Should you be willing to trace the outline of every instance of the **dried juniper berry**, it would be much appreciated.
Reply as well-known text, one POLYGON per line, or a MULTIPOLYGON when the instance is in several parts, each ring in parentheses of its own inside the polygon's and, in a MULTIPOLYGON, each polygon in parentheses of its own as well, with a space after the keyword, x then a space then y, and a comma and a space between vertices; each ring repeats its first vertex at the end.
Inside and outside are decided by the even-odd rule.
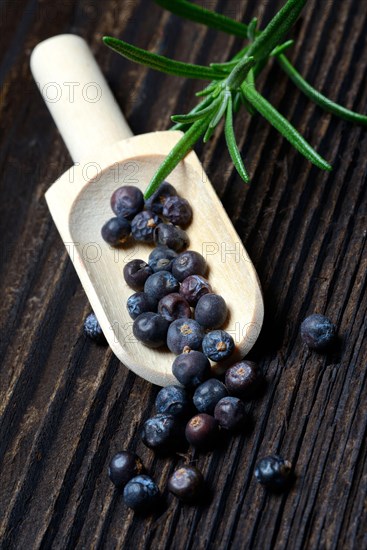
POLYGON ((197 501, 201 498, 204 484, 204 479, 202 473, 196 467, 188 465, 183 465, 174 471, 168 480, 168 490, 183 502, 190 503, 197 501))
POLYGON ((157 306, 156 302, 149 297, 146 293, 142 292, 137 292, 128 298, 126 306, 129 314, 132 319, 136 319, 140 314, 148 312, 155 312, 157 306))
POLYGON ((192 275, 205 275, 207 269, 207 265, 206 261, 202 255, 195 251, 190 251, 190 250, 182 253, 173 261, 172 266, 172 272, 177 279, 181 282, 188 277, 192 275))
POLYGON ((198 411, 203 413, 212 414, 214 413, 214 410, 218 402, 223 398, 228 396, 228 391, 223 383, 216 379, 212 378, 204 382, 196 388, 193 398, 193 402, 198 411))
POLYGON ((228 396, 223 398, 216 404, 214 412, 214 416, 217 420, 220 426, 225 429, 231 431, 235 431, 241 428, 245 424, 246 418, 246 412, 244 403, 239 399, 235 397, 230 397, 228 396))
POLYGON ((134 477, 140 474, 144 471, 144 467, 140 458, 135 453, 127 451, 121 451, 114 455, 109 463, 108 472, 109 478, 116 487, 122 488, 134 477))
POLYGON ((177 192, 175 188, 170 184, 168 182, 164 181, 145 203, 146 209, 151 211, 157 214, 162 214, 165 203, 169 197, 176 196, 177 192))
POLYGON ((198 386, 208 379, 210 378, 211 372, 210 362, 204 354, 199 351, 193 350, 186 350, 173 361, 172 370, 173 374, 182 385, 188 388, 194 388, 198 386))
POLYGON ((157 485, 148 475, 138 475, 130 480, 126 485, 123 492, 123 499, 125 504, 136 512, 139 513, 144 513, 153 512, 156 508, 160 501, 161 496, 157 485))
POLYGON ((221 327, 227 319, 228 311, 226 303, 222 296, 211 293, 208 293, 201 297, 198 302, 195 309, 195 318, 204 328, 211 329, 216 329, 221 327))
POLYGON ((330 351, 336 341, 336 327, 328 318, 320 314, 312 314, 303 321, 301 325, 301 335, 302 339, 307 345, 311 349, 320 353, 330 351))
POLYGON ((124 278, 129 287, 136 291, 143 291, 145 282, 148 278, 153 272, 151 268, 147 263, 139 259, 135 259, 128 262, 124 267, 123 272, 124 278))
POLYGON ((205 413, 201 413, 190 419, 186 426, 185 433, 187 441, 196 448, 207 450, 214 448, 218 438, 219 432, 219 426, 217 420, 212 416, 205 413))
POLYGON ((130 235, 131 231, 131 225, 129 221, 123 218, 114 217, 107 221, 102 227, 101 232, 102 237, 106 242, 112 246, 119 246, 125 243, 128 239, 130 235))
POLYGON ((173 449, 178 446, 181 440, 182 432, 182 426, 179 419, 170 414, 162 413, 154 416, 145 421, 141 434, 141 439, 146 446, 155 450, 165 452, 173 449))
POLYGON ((171 273, 167 271, 161 271, 153 274, 146 280, 144 287, 144 292, 148 294, 151 298, 158 301, 168 294, 177 292, 179 288, 179 283, 171 273))
POLYGON ((218 362, 223 360, 229 357, 233 353, 235 345, 232 336, 225 331, 221 330, 214 330, 205 335, 202 345, 204 354, 210 359, 218 362))
POLYGON ((107 341, 105 337, 98 321, 94 313, 90 313, 85 319, 84 322, 84 334, 96 343, 100 345, 106 345, 107 341))
POLYGON ((292 464, 288 461, 277 455, 273 455, 262 458, 257 464, 255 470, 255 476, 258 482, 265 486, 267 488, 273 491, 280 491, 286 489, 289 483, 292 468, 292 464))
POLYGON ((180 292, 182 295, 188 302, 191 306, 195 306, 201 297, 206 294, 212 292, 212 289, 208 281, 203 277, 199 275, 191 275, 183 280, 180 288, 180 292))
POLYGON ((251 399, 258 389, 262 379, 261 372, 258 366, 254 361, 243 360, 232 365, 225 373, 225 384, 230 394, 235 396, 239 396, 247 399, 251 399))
POLYGON ((193 213, 192 212, 192 208, 187 200, 178 196, 173 196, 167 198, 164 205, 162 213, 164 217, 172 223, 180 226, 185 227, 191 222, 193 213))
POLYGON ((132 219, 135 215, 144 209, 144 196, 140 189, 134 186, 124 185, 115 190, 111 197, 111 207, 116 216, 132 219))
POLYGON ((133 333, 136 339, 140 341, 149 348, 157 348, 165 345, 169 322, 160 315, 152 312, 141 313, 134 321, 133 326, 133 333))
POLYGON ((184 350, 200 350, 204 334, 202 327, 195 321, 192 319, 184 318, 182 319, 178 319, 172 322, 168 330, 167 337, 167 345, 171 352, 175 353, 177 355, 181 354, 184 350))
POLYGON ((158 216, 152 212, 148 211, 142 211, 136 215, 133 219, 131 223, 131 231, 133 238, 137 241, 145 242, 149 243, 153 242, 153 236, 155 228, 160 224, 160 220, 158 216))
POLYGON ((185 231, 174 225, 161 223, 154 229, 154 242, 158 245, 163 245, 168 247, 178 252, 179 252, 188 246, 189 242, 189 238, 185 231))
POLYGON ((173 261, 178 255, 178 253, 171 249, 165 246, 158 246, 151 252, 148 259, 148 263, 154 272, 165 270, 166 271, 172 271, 172 266, 173 261))
POLYGON ((179 386, 171 385, 162 388, 157 395, 155 403, 156 412, 170 414, 176 417, 185 417, 190 411, 192 405, 186 390, 179 386))
POLYGON ((158 312, 168 320, 172 322, 177 319, 183 318, 185 317, 190 318, 192 315, 191 309, 187 301, 178 293, 172 293, 165 296, 159 301, 158 306, 158 312))

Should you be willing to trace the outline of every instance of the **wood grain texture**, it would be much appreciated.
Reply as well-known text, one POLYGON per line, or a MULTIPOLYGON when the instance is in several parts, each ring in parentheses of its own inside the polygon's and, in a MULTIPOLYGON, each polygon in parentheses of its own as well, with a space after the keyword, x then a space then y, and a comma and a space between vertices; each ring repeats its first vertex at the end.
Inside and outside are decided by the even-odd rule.
MULTIPOLYGON (((263 333, 252 355, 261 363, 269 383, 264 397, 249 404, 255 424, 250 435, 233 438, 224 449, 196 457, 212 488, 212 502, 204 508, 184 508, 167 494, 167 508, 159 517, 137 519, 125 508, 106 477, 108 460, 120 447, 136 449, 162 489, 180 456, 167 461, 156 457, 139 442, 139 425, 152 411, 156 388, 124 369, 108 350, 97 348, 82 337, 82 322, 90 308, 49 214, 43 195, 51 182, 70 166, 70 160, 28 71, 30 51, 39 41, 60 32, 79 32, 91 45, 135 134, 167 128, 169 114, 190 108, 192 93, 201 85, 146 70, 120 58, 101 44, 101 35, 112 34, 158 52, 201 63, 228 58, 238 47, 239 41, 168 15, 149 1, 73 1, 57 4, 20 0, 1 7, 1 130, 0 275, 1 299, 0 385, 1 535, 3 548, 154 548, 359 549, 367 547, 366 379, 367 273, 366 238, 366 172, 367 136, 365 130, 325 114, 302 97, 274 63, 267 69, 261 82, 262 91, 335 167, 331 174, 323 174, 302 159, 260 118, 238 117, 237 132, 253 180, 250 186, 243 185, 230 164, 222 136, 216 136, 208 146, 196 148, 204 166, 255 265, 265 292, 266 317, 263 333), (277 450, 294 462, 298 479, 288 495, 268 497, 252 478, 257 457, 277 450), (298 328, 306 313, 324 312, 337 323, 342 340, 338 354, 327 358, 308 353, 298 338, 298 328)), ((366 113, 367 97, 366 9, 361 1, 349 0, 321 3, 310 0, 296 28, 297 41, 291 56, 298 69, 324 93, 352 108, 366 113)), ((282 2, 216 1, 204 4, 245 21, 256 15, 266 22, 282 2)))

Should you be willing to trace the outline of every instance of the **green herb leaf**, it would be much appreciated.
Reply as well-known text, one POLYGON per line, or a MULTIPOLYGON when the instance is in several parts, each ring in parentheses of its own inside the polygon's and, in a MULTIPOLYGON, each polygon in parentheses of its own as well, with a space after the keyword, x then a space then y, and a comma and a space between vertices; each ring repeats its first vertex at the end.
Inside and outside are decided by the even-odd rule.
POLYGON ((222 100, 219 98, 212 102, 206 107, 187 114, 179 115, 174 115, 170 117, 173 122, 186 124, 194 122, 204 117, 209 114, 213 113, 220 104, 222 100))
POLYGON ((296 149, 315 165, 324 170, 331 170, 332 168, 308 143, 301 135, 264 97, 256 91, 254 87, 245 82, 241 87, 245 97, 263 117, 281 133, 296 149))
POLYGON ((224 78, 222 72, 216 71, 209 67, 203 66, 177 61, 172 60, 166 57, 150 52, 127 43, 121 40, 111 37, 105 36, 102 41, 109 47, 126 58, 151 68, 165 73, 188 78, 208 79, 211 80, 224 78))
POLYGON ((228 101, 231 96, 231 92, 227 89, 220 98, 221 102, 216 114, 214 116, 210 122, 209 127, 211 128, 215 128, 218 124, 225 112, 226 112, 228 101))
POLYGON ((294 44, 294 40, 289 40, 285 42, 274 48, 274 50, 269 55, 273 57, 278 56, 294 44))
POLYGON ((182 137, 169 153, 165 159, 161 164, 151 180, 145 193, 145 199, 149 198, 156 190, 163 181, 173 170, 186 155, 204 132, 205 132, 211 118, 207 117, 196 121, 182 137))
POLYGON ((258 20, 256 17, 252 19, 248 26, 248 29, 247 36, 250 41, 254 41, 256 36, 257 28, 258 24, 258 20))
POLYGON ((249 182, 249 177, 244 165, 236 142, 233 125, 233 112, 232 99, 230 96, 228 103, 226 114, 225 131, 225 137, 228 149, 233 163, 237 171, 242 179, 247 183, 249 182))
POLYGON ((237 63, 237 64, 226 79, 226 85, 232 90, 239 88, 242 83, 246 78, 249 72, 255 64, 255 60, 253 56, 245 57, 237 63))
POLYGON ((276 59, 282 68, 298 88, 308 97, 323 109, 340 117, 341 118, 358 124, 367 125, 367 116, 352 111, 332 101, 315 89, 306 81, 303 78, 284 55, 281 55, 276 59))
POLYGON ((230 18, 194 4, 185 0, 155 0, 156 3, 170 12, 185 18, 207 26, 239 37, 247 37, 247 26, 230 18))
POLYGON ((307 0, 288 0, 281 10, 278 12, 263 31, 259 33, 255 40, 251 45, 247 53, 248 56, 253 56, 258 62, 268 56, 272 51, 282 40, 284 36, 294 24, 301 12, 307 0))

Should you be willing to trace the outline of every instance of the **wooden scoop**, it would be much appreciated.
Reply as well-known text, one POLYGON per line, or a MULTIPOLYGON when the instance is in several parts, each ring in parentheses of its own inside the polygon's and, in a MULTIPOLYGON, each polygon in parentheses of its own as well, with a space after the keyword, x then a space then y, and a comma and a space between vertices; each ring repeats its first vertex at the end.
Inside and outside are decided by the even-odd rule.
MULTIPOLYGON (((126 300, 133 292, 125 283, 122 272, 125 263, 133 259, 147 259, 152 247, 141 243, 131 243, 124 248, 113 249, 101 238, 101 227, 113 214, 110 207, 110 196, 117 187, 126 184, 138 186, 144 191, 150 179, 164 158, 181 137, 181 132, 161 131, 133 137, 86 42, 76 35, 61 35, 46 40, 37 46, 31 55, 31 71, 73 159, 75 164, 54 183, 46 193, 47 204, 94 311, 111 348, 124 365, 150 382, 163 386, 177 382, 170 369, 175 356, 168 351, 149 349, 134 339, 131 321, 126 308, 126 300)), ((209 266, 208 278, 215 292, 223 296, 229 307, 229 317, 225 329, 232 334, 236 344, 234 360, 244 357, 256 341, 263 321, 263 301, 256 272, 233 226, 215 193, 195 153, 191 151, 168 178, 180 195, 188 199, 194 211, 193 221, 187 231, 190 239, 190 248, 204 254, 209 266)))

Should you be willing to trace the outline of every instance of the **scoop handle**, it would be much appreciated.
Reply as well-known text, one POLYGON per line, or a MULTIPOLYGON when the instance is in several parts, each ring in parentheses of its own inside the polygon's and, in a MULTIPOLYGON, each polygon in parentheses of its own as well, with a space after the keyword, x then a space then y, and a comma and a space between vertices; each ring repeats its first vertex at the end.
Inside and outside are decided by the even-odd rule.
POLYGON ((33 76, 38 85, 44 100, 75 163, 83 159, 92 159, 102 148, 133 135, 111 92, 109 87, 90 49, 83 38, 69 33, 52 37, 38 44, 32 53, 30 63, 33 76))

